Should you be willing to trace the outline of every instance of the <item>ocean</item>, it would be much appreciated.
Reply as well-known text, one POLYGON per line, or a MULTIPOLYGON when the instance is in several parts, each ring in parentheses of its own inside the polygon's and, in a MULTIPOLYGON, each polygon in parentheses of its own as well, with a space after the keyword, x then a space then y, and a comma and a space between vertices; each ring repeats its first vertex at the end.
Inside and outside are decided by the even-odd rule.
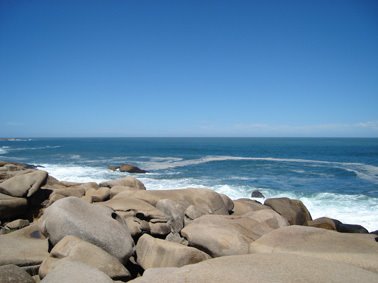
POLYGON ((302 200, 314 218, 325 216, 337 219, 345 223, 360 224, 372 231, 378 229, 378 139, 348 138, 33 138, 31 139, 17 139, 13 141, 0 141, 0 160, 20 162, 37 165, 59 180, 86 182, 92 181, 99 182, 129 175, 129 173, 114 172, 107 169, 109 165, 118 165, 124 163, 130 163, 149 171, 145 174, 132 174, 143 182, 149 190, 170 189, 190 187, 206 187, 227 195, 233 199, 250 197, 252 191, 259 190, 267 197, 288 197, 302 200))

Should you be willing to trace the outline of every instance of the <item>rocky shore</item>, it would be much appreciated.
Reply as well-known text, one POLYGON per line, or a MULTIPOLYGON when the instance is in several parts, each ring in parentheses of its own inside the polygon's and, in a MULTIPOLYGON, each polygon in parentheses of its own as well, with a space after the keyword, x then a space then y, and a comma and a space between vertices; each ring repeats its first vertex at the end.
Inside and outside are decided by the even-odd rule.
POLYGON ((347 224, 325 217, 314 220, 302 201, 285 198, 273 198, 261 203, 251 199, 232 200, 227 196, 208 189, 191 188, 172 190, 147 190, 141 182, 132 176, 100 183, 75 183, 59 181, 46 172, 24 164, 0 162, 0 282, 178 282, 378 282, 378 235, 368 232, 363 226, 347 224))

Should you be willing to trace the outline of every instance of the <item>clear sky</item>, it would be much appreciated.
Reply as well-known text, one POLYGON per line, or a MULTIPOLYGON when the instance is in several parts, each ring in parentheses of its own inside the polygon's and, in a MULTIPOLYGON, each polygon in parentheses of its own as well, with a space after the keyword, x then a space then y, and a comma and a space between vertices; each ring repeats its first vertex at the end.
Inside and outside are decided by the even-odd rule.
POLYGON ((173 1, 124 1, 64 0, 58 1, 0 0, 0 137, 113 136, 325 136, 378 137, 378 1, 374 0, 256 1, 221 0, 173 1))

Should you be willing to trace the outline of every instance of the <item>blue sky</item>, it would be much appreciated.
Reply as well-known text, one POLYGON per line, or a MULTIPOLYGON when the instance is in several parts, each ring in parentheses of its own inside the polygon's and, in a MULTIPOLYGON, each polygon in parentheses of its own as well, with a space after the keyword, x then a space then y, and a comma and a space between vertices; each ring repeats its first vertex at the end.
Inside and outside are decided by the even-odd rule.
POLYGON ((299 136, 325 136, 378 137, 378 1, 321 0, 313 1, 172 1, 63 1, 1 0, 0 8, 0 136, 65 136, 299 136))

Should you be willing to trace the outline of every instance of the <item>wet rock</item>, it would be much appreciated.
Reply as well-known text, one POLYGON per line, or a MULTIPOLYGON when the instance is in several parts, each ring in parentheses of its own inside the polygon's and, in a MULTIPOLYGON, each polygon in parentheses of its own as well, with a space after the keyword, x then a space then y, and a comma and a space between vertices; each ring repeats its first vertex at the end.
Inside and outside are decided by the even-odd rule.
POLYGON ((252 190, 251 197, 254 198, 265 198, 265 196, 258 190, 254 190, 253 192, 252 190))
POLYGON ((326 229, 331 230, 333 230, 344 233, 369 233, 367 229, 360 225, 352 224, 345 224, 335 219, 325 217, 321 217, 312 221, 308 221, 308 226, 326 229))
POLYGON ((148 171, 139 168, 139 167, 129 164, 123 164, 119 167, 119 171, 121 172, 136 173, 145 173, 148 171))

